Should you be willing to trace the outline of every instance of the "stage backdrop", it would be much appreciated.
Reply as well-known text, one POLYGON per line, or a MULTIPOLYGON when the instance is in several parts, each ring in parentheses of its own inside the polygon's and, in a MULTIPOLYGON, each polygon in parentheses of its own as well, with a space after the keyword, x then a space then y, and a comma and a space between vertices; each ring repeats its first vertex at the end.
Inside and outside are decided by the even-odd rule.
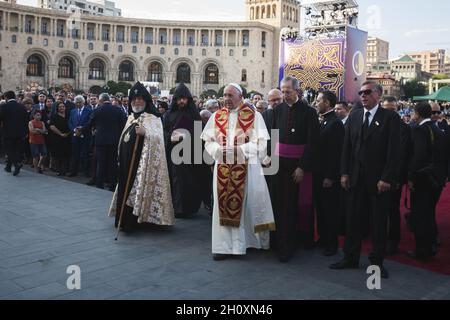
POLYGON ((302 90, 313 89, 317 91, 321 89, 331 90, 337 94, 339 100, 345 100, 349 102, 358 101, 358 92, 361 85, 365 80, 367 33, 358 29, 351 27, 347 27, 345 38, 325 39, 320 39, 305 41, 282 41, 280 51, 280 80, 286 76, 295 76, 300 82, 302 90))

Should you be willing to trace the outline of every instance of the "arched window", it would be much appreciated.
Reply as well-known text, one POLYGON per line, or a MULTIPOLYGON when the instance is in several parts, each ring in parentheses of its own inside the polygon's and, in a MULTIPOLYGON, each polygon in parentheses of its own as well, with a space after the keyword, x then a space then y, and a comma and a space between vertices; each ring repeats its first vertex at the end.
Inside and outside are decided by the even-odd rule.
POLYGON ((206 56, 207 54, 207 50, 206 49, 202 49, 202 56, 206 56))
POLYGON ((193 55, 193 49, 189 49, 188 51, 188 55, 191 56, 193 55))
POLYGON ((92 80, 105 80, 105 65, 103 61, 99 59, 94 59, 89 65, 89 79, 92 80))
POLYGON ((189 65, 185 63, 181 63, 177 68, 177 72, 176 81, 178 83, 189 83, 191 82, 190 77, 191 79, 191 70, 189 65))
POLYGON ((271 17, 271 6, 269 5, 267 5, 266 14, 266 18, 270 19, 271 17))
POLYGON ((43 44, 44 46, 48 46, 48 39, 46 38, 44 39, 43 40, 43 44))
POLYGON ((137 46, 133 46, 132 48, 132 52, 135 53, 137 53, 137 46))
POLYGON ((220 56, 220 49, 216 49, 216 56, 220 56))
POLYGON ((247 51, 245 48, 243 51, 243 56, 246 57, 247 55, 247 51))
POLYGON ((12 43, 16 43, 17 41, 17 36, 16 35, 12 35, 11 40, 12 43))
POLYGON ((155 82, 162 83, 163 81, 162 74, 163 76, 162 66, 160 63, 156 62, 151 62, 148 69, 148 81, 151 82, 155 82))
POLYGON ((258 7, 260 6, 256 7, 256 12, 255 19, 259 19, 260 17, 260 7, 258 7))
POLYGON ((134 81, 134 65, 131 61, 125 60, 119 66, 119 81, 134 81))
POLYGON ((65 41, 61 40, 59 42, 59 47, 62 48, 64 47, 64 42, 65 41))
POLYGON ((88 50, 93 50, 94 48, 94 47, 93 43, 89 43, 88 48, 90 49, 88 50))
POLYGON ((118 47, 118 52, 121 52, 119 53, 123 52, 123 47, 124 46, 120 45, 118 47))
POLYGON ((272 7, 272 18, 276 18, 276 9, 277 11, 276 7, 275 3, 272 7))
POLYGON ((76 40, 74 43, 74 49, 78 49, 79 48, 79 44, 76 40))
POLYGON ((213 64, 210 64, 206 67, 205 72, 205 78, 204 83, 207 84, 218 84, 219 82, 219 70, 217 66, 213 64))
POLYGON ((108 44, 104 44, 104 51, 108 51, 108 48, 109 50, 108 44))
POLYGON ((241 75, 241 82, 247 82, 247 70, 245 69, 243 69, 241 75))
POLYGON ((179 50, 180 49, 176 48, 175 47, 174 52, 175 55, 179 55, 179 50))
POLYGON ((74 65, 71 59, 65 57, 60 60, 58 68, 58 77, 61 78, 74 78, 74 65))
POLYGON ((235 55, 234 54, 234 53, 233 49, 230 49, 229 54, 231 56, 235 55))
POLYGON ((34 54, 27 59, 27 70, 26 72, 27 76, 40 77, 44 76, 43 67, 43 62, 42 58, 38 55, 34 54))
POLYGON ((33 42, 32 37, 28 37, 27 39, 27 43, 28 45, 32 45, 33 42))
POLYGON ((163 55, 165 54, 165 48, 161 48, 160 50, 160 54, 163 55))
POLYGON ((146 49, 146 53, 149 54, 151 54, 151 47, 147 47, 146 49))
POLYGON ((265 13, 265 7, 264 4, 261 8, 261 19, 262 19, 266 18, 265 13))

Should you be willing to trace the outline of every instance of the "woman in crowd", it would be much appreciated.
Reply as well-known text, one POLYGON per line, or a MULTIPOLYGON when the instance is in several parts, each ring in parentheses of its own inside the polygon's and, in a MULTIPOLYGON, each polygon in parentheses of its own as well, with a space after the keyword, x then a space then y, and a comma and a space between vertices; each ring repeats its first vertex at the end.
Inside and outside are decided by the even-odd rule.
POLYGON ((69 166, 69 162, 71 149, 70 138, 70 131, 68 123, 68 119, 66 116, 66 108, 63 102, 59 101, 57 107, 57 113, 53 115, 50 122, 51 138, 52 152, 52 156, 55 168, 58 176, 63 176, 67 173, 69 166))

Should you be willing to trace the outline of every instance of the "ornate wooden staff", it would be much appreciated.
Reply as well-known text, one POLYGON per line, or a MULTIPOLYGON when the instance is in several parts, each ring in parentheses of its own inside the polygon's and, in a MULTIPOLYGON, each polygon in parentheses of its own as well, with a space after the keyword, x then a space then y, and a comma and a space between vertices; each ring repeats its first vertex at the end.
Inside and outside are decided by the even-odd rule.
MULTIPOLYGON (((132 157, 128 174, 126 186, 125 187, 123 201, 122 201, 120 213, 118 227, 116 236, 115 241, 117 241, 120 233, 120 229, 122 224, 123 215, 126 203, 128 199, 130 191, 132 174, 133 169, 135 164, 137 149, 140 142, 141 136, 137 134, 137 135, 133 151, 132 157)), ((140 126, 142 122, 142 118, 138 122, 138 126, 140 126)))

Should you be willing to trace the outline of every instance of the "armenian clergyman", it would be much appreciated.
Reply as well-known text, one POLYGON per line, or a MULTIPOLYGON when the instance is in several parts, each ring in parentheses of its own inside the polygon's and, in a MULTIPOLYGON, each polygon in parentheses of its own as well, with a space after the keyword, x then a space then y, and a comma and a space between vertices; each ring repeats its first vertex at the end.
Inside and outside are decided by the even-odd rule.
POLYGON ((206 125, 201 137, 205 142, 205 148, 215 161, 213 184, 214 201, 212 231, 212 251, 214 260, 224 260, 230 255, 245 255, 247 248, 269 249, 270 243, 270 231, 275 230, 275 224, 270 197, 264 176, 260 160, 265 158, 268 140, 270 139, 262 116, 251 107, 243 103, 242 88, 236 84, 229 84, 224 91, 225 107, 214 113, 206 125))
POLYGON ((164 141, 163 125, 153 104, 151 96, 145 87, 139 82, 132 87, 129 96, 130 105, 129 109, 130 114, 119 142, 119 182, 114 195, 110 210, 110 216, 116 216, 115 225, 126 232, 133 231, 138 224, 147 223, 158 225, 174 225, 174 215, 166 157, 164 141))

